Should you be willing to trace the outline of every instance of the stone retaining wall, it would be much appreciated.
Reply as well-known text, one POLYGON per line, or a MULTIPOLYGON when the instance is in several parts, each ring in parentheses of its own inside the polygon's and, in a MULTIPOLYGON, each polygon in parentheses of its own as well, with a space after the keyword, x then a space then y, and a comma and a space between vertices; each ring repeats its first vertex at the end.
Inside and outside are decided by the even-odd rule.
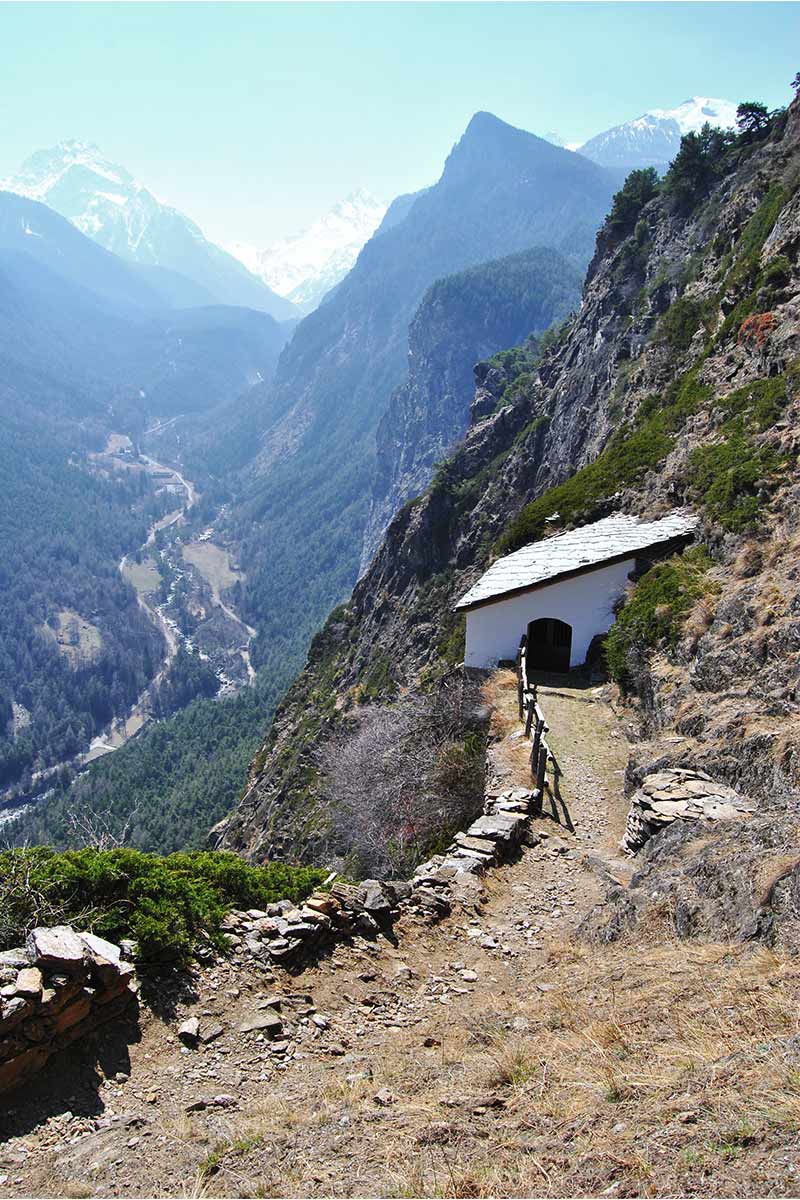
POLYGON ((134 966, 123 960, 120 948, 90 933, 80 933, 67 926, 35 929, 30 935, 24 948, 0 952, 0 1093, 21 1085, 40 1069, 52 1054, 118 1016, 135 1000, 134 966))
POLYGON ((695 821, 745 819, 753 813, 754 805, 733 788, 715 781, 705 772, 682 768, 665 768, 645 775, 640 786, 632 797, 621 847, 630 856, 637 854, 652 836, 675 821, 695 821))
POLYGON ((365 880, 355 886, 333 881, 329 892, 314 893, 300 906, 282 900, 264 910, 233 911, 223 923, 233 958, 254 961, 265 967, 309 958, 322 947, 354 933, 370 934, 392 925, 405 907, 434 922, 448 915, 454 902, 472 903, 480 891, 480 874, 511 855, 524 837, 529 840, 528 817, 538 804, 538 792, 517 788, 486 795, 483 814, 463 833, 458 833, 448 849, 419 866, 410 881, 365 880))

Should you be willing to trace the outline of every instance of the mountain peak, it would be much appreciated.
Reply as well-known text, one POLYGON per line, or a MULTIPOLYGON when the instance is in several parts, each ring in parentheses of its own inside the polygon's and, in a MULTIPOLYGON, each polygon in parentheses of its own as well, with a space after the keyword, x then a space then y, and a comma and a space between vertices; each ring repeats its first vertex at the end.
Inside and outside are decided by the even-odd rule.
POLYGON ((698 131, 706 124, 728 128, 736 124, 736 106, 733 102, 717 98, 693 96, 671 109, 651 109, 636 118, 613 127, 595 136, 580 147, 580 152, 601 165, 629 169, 652 166, 665 171, 679 149, 681 137, 687 133, 698 131))
POLYGON ((726 128, 735 127, 737 104, 724 99, 694 96, 684 101, 673 109, 650 109, 646 114, 657 118, 675 120, 682 134, 692 131, 698 132, 705 123, 726 128))
POLYGON ((493 139, 524 136, 533 138, 537 136, 504 121, 488 111, 478 111, 471 118, 459 143, 464 143, 476 139, 493 139))
POLYGON ((379 226, 388 206, 365 188, 361 187, 352 192, 306 229, 297 234, 280 239, 261 250, 239 241, 228 246, 229 251, 276 292, 300 306, 306 314, 317 306, 325 294, 349 272, 362 248, 379 226))
POLYGON ((644 116, 656 116, 662 120, 674 120, 682 133, 699 132, 706 123, 732 129, 736 122, 736 104, 729 100, 717 100, 710 96, 691 96, 674 108, 649 108, 644 116))
POLYGON ((43 203, 71 222, 80 232, 122 258, 148 268, 162 268, 200 285, 203 303, 215 302, 261 309, 282 320, 295 315, 291 305, 271 294, 262 281, 249 274, 240 262, 206 239, 199 228, 190 218, 163 202, 121 165, 108 159, 94 141, 72 138, 33 153, 14 176, 0 182, 0 188, 43 203))

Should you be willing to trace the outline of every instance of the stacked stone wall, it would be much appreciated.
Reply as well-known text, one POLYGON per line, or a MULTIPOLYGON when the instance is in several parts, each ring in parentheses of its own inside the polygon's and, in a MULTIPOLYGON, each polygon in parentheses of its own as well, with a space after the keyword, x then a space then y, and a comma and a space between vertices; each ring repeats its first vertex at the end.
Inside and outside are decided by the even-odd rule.
POLYGON ((118 1017, 135 1002, 136 985, 133 965, 124 960, 120 947, 90 933, 78 932, 68 926, 34 929, 24 947, 0 952, 0 1093, 19 1086, 41 1069, 53 1053, 90 1033, 108 1021, 118 1017))

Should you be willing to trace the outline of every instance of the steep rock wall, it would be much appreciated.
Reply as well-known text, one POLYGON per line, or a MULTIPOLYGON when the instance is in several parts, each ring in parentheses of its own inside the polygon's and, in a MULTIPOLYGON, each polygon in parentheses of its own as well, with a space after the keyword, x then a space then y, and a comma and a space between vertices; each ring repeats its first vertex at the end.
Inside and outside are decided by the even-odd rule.
POLYGON ((409 327, 408 381, 395 391, 376 432, 377 461, 371 506, 362 548, 362 572, 367 569, 394 514, 411 498, 421 494, 429 483, 435 466, 467 431, 473 388, 473 367, 476 362, 538 334, 565 317, 579 302, 581 277, 576 267, 556 251, 540 248, 498 260, 440 280, 428 290, 409 327))

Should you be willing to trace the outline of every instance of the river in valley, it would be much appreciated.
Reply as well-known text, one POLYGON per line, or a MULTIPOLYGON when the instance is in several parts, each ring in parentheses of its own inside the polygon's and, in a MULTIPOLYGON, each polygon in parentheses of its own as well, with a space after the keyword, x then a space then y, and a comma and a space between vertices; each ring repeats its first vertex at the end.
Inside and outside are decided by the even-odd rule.
MULTIPOLYGON (((130 441, 125 435, 111 434, 103 454, 92 455, 94 460, 113 469, 145 469, 158 490, 168 489, 175 497, 178 506, 153 523, 142 546, 123 555, 118 565, 121 573, 135 589, 139 606, 163 635, 164 655, 158 670, 128 710, 95 736, 88 748, 72 758, 33 773, 31 787, 25 795, 16 794, 13 788, 0 793, 0 827, 45 796, 57 774, 66 767, 79 774, 97 759, 122 747, 135 736, 152 717, 153 699, 181 645, 207 659, 209 654, 196 650, 191 639, 183 634, 178 623, 169 612, 172 591, 185 572, 176 562, 175 546, 169 564, 172 581, 170 593, 165 602, 157 603, 157 588, 144 586, 136 576, 136 558, 146 561, 156 552, 164 559, 167 550, 157 550, 158 533, 186 524, 187 515, 198 499, 197 487, 177 469, 144 454, 135 455, 130 441)), ((218 609, 232 625, 241 629, 241 637, 235 651, 244 666, 247 684, 253 684, 256 674, 251 662, 249 646, 256 632, 223 599, 217 577, 209 571, 208 578, 199 567, 206 584, 203 595, 209 606, 218 609)), ((213 527, 204 531, 197 542, 227 561, 227 551, 211 542, 213 527)), ((239 685, 223 671, 217 668, 221 695, 232 694, 239 685)))

